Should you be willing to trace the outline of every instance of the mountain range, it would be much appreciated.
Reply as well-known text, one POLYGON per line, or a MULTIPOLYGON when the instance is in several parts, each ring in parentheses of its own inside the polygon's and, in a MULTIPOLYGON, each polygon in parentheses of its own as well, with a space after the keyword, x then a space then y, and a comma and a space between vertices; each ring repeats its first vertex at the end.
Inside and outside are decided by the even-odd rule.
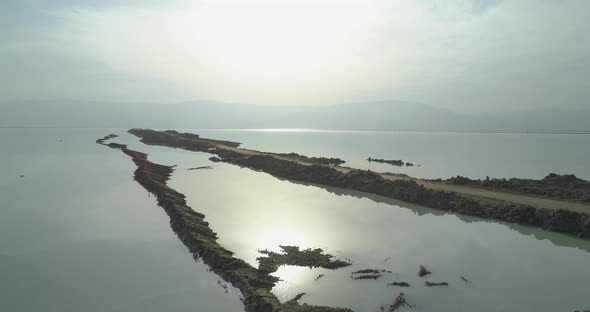
POLYGON ((63 101, 22 101, 0 102, 0 127, 72 127, 129 128, 133 127, 156 128, 201 128, 247 128, 251 129, 268 128, 290 128, 352 130, 363 130, 454 131, 508 131, 525 132, 529 131, 586 132, 590 130, 590 110, 540 109, 525 111, 486 113, 461 113, 424 104, 399 101, 386 101, 317 106, 289 106, 241 104, 210 101, 196 101, 171 104, 125 103, 78 101, 65 100, 63 101))

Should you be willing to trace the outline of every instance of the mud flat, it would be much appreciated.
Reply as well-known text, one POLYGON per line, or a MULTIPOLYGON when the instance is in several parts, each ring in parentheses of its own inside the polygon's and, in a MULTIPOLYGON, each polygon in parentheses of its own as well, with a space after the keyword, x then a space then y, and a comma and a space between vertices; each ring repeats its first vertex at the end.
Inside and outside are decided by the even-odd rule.
POLYGON ((522 196, 521 201, 512 201, 503 191, 488 191, 488 197, 482 197, 463 192, 463 188, 441 182, 420 180, 405 176, 380 174, 366 170, 304 162, 299 159, 286 156, 239 148, 239 143, 206 139, 194 134, 180 133, 172 130, 158 131, 143 129, 130 129, 130 133, 140 138, 143 143, 203 152, 214 154, 220 161, 268 173, 276 177, 310 183, 355 190, 392 198, 406 202, 450 212, 508 222, 540 227, 547 230, 586 237, 590 237, 590 206, 578 204, 584 212, 574 211, 568 207, 573 203, 566 201, 551 201, 551 205, 560 204, 563 208, 549 209, 536 204, 545 202, 543 198, 522 196))
POLYGON ((114 143, 105 144, 107 138, 103 140, 99 139, 96 143, 120 150, 131 158, 138 168, 134 173, 135 180, 149 192, 157 197, 158 205, 162 207, 170 218, 170 224, 172 229, 192 254, 195 260, 200 259, 210 267, 212 271, 240 290, 244 296, 243 302, 247 311, 260 312, 309 312, 313 311, 324 312, 353 312, 349 309, 313 306, 296 302, 304 295, 302 293, 291 300, 282 304, 271 291, 278 279, 261 270, 255 268, 241 259, 235 258, 232 252, 224 248, 217 243, 217 234, 212 230, 204 219, 204 215, 195 211, 187 205, 184 195, 169 187, 167 183, 173 171, 172 167, 161 165, 151 162, 147 158, 147 154, 128 149, 126 145, 114 143))

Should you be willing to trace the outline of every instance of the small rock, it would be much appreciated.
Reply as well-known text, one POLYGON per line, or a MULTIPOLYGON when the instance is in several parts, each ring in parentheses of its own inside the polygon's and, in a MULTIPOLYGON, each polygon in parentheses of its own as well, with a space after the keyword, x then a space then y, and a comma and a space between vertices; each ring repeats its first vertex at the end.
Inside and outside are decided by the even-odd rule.
POLYGON ((201 166, 199 167, 194 167, 186 169, 188 170, 193 170, 208 169, 213 169, 213 167, 209 166, 201 166))
POLYGON ((384 306, 380 307, 380 310, 383 311, 393 312, 402 307, 407 306, 405 307, 413 308, 415 305, 408 303, 403 292, 400 292, 391 305, 387 306, 384 306))
POLYGON ((364 275, 358 275, 353 277, 353 279, 357 280, 372 279, 376 280, 377 279, 383 276, 381 275, 383 274, 366 274, 364 275))
POLYGON ((379 274, 380 272, 379 270, 375 269, 362 269, 364 270, 360 270, 350 273, 353 274, 379 274))
POLYGON ((389 283, 388 286, 393 286, 406 287, 410 287, 410 284, 406 282, 392 282, 394 283, 389 283))
POLYGON ((221 162, 221 159, 217 157, 213 156, 209 158, 210 161, 215 162, 221 162))
POLYGON ((421 264, 418 274, 419 277, 423 277, 424 276, 433 273, 428 270, 422 265, 421 264))
POLYGON ((446 282, 431 282, 427 281, 425 282, 426 286, 430 287, 435 286, 446 286, 450 285, 446 282))

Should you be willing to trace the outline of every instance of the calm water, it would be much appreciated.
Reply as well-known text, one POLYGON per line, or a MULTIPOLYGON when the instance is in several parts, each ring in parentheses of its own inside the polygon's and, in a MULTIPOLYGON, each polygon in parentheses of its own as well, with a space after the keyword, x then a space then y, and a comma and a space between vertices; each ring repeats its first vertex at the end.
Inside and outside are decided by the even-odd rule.
MULTIPOLYGON (((212 164, 206 159, 211 155, 143 145, 121 130, 2 130, 0 194, 3 201, 0 213, 0 311, 48 311, 238 311, 242 309, 235 288, 227 295, 217 284, 217 277, 195 262, 169 229, 168 219, 151 197, 132 180, 133 164, 122 153, 94 144, 96 138, 112 132, 124 135, 117 142, 129 143, 133 148, 148 152, 154 162, 178 165, 170 185, 188 196, 189 205, 206 215, 212 227, 220 235, 220 243, 255 266, 258 249, 276 249, 281 244, 292 244, 304 247, 321 247, 338 257, 351 259, 355 266, 335 271, 290 267, 282 267, 276 274, 284 280, 273 291, 285 301, 300 292, 308 292, 301 301, 316 304, 351 307, 357 311, 377 311, 380 305, 390 302, 399 289, 385 286, 394 280, 408 282, 413 286, 403 290, 419 311, 570 311, 590 308, 587 283, 590 278, 590 242, 533 228, 490 222, 481 219, 452 215, 375 196, 366 198, 357 193, 290 182, 261 173, 225 164, 212 164), (349 272, 365 268, 387 269, 394 273, 375 281, 351 281, 349 272), (435 273, 427 279, 419 279, 416 274, 421 263, 435 273), (449 282, 449 288, 426 288, 423 280, 449 282), (188 167, 212 165, 215 169, 187 171, 188 167), (465 283, 459 279, 463 275, 472 282, 465 283), (324 278, 314 281, 317 274, 325 274, 324 278)), ((571 173, 590 179, 590 168, 584 167, 590 136, 580 135, 441 134, 423 133, 328 133, 225 131, 200 131, 201 135, 243 142, 245 147, 282 152, 293 151, 310 155, 342 157, 351 166, 381 171, 396 171, 397 167, 366 163, 366 157, 402 159, 423 165, 402 171, 415 176, 444 177, 460 174, 473 177, 492 176, 542 177, 548 172, 571 173)))
POLYGON ((134 167, 127 156, 93 143, 96 138, 106 135, 107 130, 0 129, 0 199, 0 311, 142 311, 244 311, 235 289, 228 295, 217 283, 218 277, 207 271, 207 267, 193 261, 192 257, 170 230, 167 217, 163 211, 132 178, 134 167))

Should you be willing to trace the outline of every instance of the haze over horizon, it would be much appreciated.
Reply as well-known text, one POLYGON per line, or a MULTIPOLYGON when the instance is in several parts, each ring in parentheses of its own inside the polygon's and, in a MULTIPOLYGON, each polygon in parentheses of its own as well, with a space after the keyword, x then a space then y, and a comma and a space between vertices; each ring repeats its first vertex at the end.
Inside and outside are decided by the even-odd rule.
POLYGON ((393 99, 420 103, 464 113, 499 112, 544 109, 580 110, 588 108, 590 63, 590 44, 586 32, 590 27, 590 3, 583 1, 543 2, 531 1, 469 0, 447 1, 432 0, 410 1, 361 0, 329 1, 279 1, 261 0, 246 2, 233 0, 173 1, 145 1, 131 4, 127 1, 63 0, 55 1, 10 0, 0 3, 0 106, 10 101, 68 99, 101 102, 172 103, 201 99, 252 104, 310 106, 330 104, 375 102, 393 99))

